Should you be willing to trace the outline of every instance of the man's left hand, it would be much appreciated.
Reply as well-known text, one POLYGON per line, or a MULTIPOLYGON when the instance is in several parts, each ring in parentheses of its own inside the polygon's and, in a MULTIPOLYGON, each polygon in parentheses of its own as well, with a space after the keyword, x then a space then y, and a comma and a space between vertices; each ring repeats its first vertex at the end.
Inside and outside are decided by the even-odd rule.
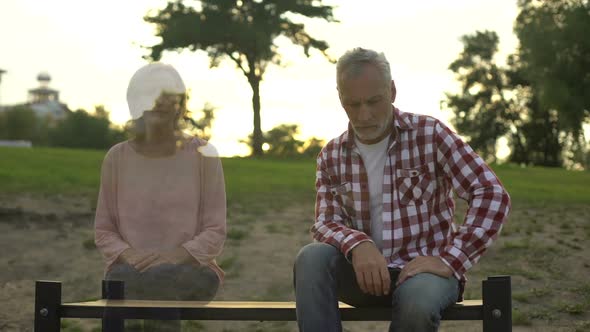
POLYGON ((453 271, 442 261, 440 257, 428 256, 418 256, 411 261, 406 265, 404 267, 400 273, 397 281, 395 286, 398 286, 402 283, 407 279, 416 275, 420 273, 431 273, 437 275, 441 277, 448 278, 453 275, 453 271))

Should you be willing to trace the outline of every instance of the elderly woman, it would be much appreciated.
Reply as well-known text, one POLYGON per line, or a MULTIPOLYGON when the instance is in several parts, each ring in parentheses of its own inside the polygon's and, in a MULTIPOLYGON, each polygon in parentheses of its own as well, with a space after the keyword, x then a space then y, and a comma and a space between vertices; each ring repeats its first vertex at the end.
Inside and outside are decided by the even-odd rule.
MULTIPOLYGON (((212 300, 223 277, 223 272, 214 259, 221 253, 226 235, 226 201, 222 167, 214 148, 203 140, 183 133, 179 128, 186 111, 186 90, 180 75, 173 67, 158 62, 141 67, 130 80, 127 97, 134 124, 134 137, 111 148, 104 160, 101 172, 101 182, 95 220, 95 242, 106 262, 106 279, 125 280, 125 297, 132 299, 175 300, 212 300)), ((179 330, 181 322, 146 322, 144 328, 158 331, 179 330)))

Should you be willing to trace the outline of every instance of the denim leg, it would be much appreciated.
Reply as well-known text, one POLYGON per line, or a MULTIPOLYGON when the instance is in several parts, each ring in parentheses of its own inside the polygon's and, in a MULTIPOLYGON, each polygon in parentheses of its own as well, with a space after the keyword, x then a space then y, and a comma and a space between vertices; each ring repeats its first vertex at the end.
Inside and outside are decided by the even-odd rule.
POLYGON ((142 299, 144 291, 143 292, 142 277, 140 272, 136 270, 132 265, 126 264, 121 263, 119 264, 115 264, 107 273, 105 277, 106 280, 117 280, 124 281, 124 297, 127 299, 142 299))
POLYGON ((182 265, 178 265, 175 282, 177 299, 179 300, 196 301, 211 301, 217 293, 220 282, 219 278, 215 272, 210 268, 206 266, 182 265))
MULTIPOLYGON (((219 279, 214 271, 205 266, 164 264, 153 267, 142 273, 143 283, 144 287, 150 290, 146 296, 146 299, 161 300, 181 300, 210 301, 216 295, 219 285, 219 279)), ((144 323, 144 332, 155 332, 159 331, 164 332, 173 332, 180 331, 181 325, 180 320, 146 320, 144 323)))
MULTIPOLYGON (((106 276, 106 280, 121 280, 125 282, 125 298, 129 299, 152 300, 190 300, 211 301, 216 294, 219 286, 219 279, 214 271, 205 266, 183 265, 163 264, 153 267, 142 273, 127 264, 118 264, 113 266, 106 276)), ((163 332, 172 331, 180 331, 181 324, 179 320, 145 320, 143 326, 143 332, 159 331, 163 332)), ((130 325, 126 324, 126 331, 130 325)))
POLYGON ((450 305, 456 302, 458 297, 459 287, 457 279, 453 277, 445 278, 429 273, 421 273, 404 281, 398 288, 394 290, 392 300, 392 321, 390 327, 390 332, 410 332, 414 331, 418 332, 437 331, 440 323, 441 315, 441 311, 450 305))
POLYGON ((338 249, 325 243, 311 243, 302 248, 296 259, 294 269, 294 278, 296 298, 296 307, 299 330, 305 332, 342 331, 341 319, 338 307, 338 300, 354 306, 388 306, 391 302, 391 296, 375 296, 363 293, 357 283, 353 267, 338 249))
POLYGON ((338 249, 330 245, 322 243, 311 243, 302 248, 296 257, 294 269, 294 277, 296 301, 296 309, 298 325, 301 332, 338 332, 342 330, 336 290, 337 284, 335 277, 332 273, 331 267, 338 263, 338 255, 342 256, 338 249))

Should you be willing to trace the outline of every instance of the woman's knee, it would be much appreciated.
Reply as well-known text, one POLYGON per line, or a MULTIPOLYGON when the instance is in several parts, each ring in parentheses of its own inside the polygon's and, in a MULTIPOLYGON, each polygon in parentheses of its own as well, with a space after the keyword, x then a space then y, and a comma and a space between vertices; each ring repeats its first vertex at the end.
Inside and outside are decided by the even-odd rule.
POLYGON ((130 279, 134 279, 138 277, 139 273, 134 267, 128 264, 114 264, 111 268, 106 274, 105 279, 108 280, 122 280, 122 281, 130 279))
POLYGON ((179 291, 178 293, 181 300, 191 300, 208 301, 213 299, 217 293, 220 282, 219 278, 213 270, 205 266, 196 267, 196 266, 185 265, 180 267, 176 282, 176 286, 179 291))

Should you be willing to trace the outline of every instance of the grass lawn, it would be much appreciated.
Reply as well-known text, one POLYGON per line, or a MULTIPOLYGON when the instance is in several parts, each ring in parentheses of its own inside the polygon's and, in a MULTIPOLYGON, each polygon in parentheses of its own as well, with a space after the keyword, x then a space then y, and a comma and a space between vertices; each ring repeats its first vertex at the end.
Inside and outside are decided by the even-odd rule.
MULTIPOLYGON (((0 147, 0 192, 26 192, 48 194, 60 194, 96 193, 99 183, 100 167, 105 151, 46 148, 36 148, 28 149, 0 147)), ((315 160, 261 160, 242 158, 224 158, 222 162, 224 168, 228 198, 230 202, 246 206, 258 202, 280 205, 292 200, 314 199, 315 160)), ((512 165, 498 165, 493 168, 508 190, 514 202, 540 205, 590 203, 590 172, 571 171, 553 168, 524 168, 512 165)))
MULTIPOLYGON (((29 149, 0 147, 0 193, 66 194, 87 194, 96 196, 100 179, 100 167, 106 151, 47 148, 35 148, 29 149)), ((278 208, 291 201, 299 201, 307 199, 314 199, 315 160, 289 161, 275 160, 271 161, 242 158, 224 158, 222 162, 225 176, 228 202, 250 212, 264 206, 278 208)))

